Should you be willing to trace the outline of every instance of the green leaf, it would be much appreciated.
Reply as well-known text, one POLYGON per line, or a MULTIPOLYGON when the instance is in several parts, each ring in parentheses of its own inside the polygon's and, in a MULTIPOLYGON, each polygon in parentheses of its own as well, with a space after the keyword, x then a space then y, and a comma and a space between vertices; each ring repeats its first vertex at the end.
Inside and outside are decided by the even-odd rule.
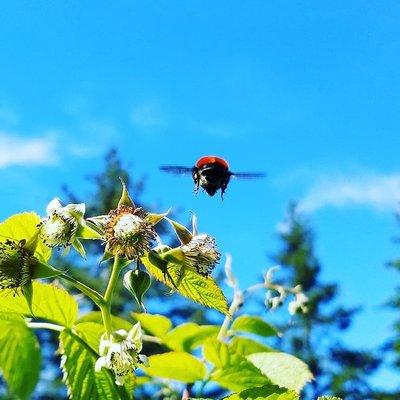
POLYGON ((167 267, 172 280, 157 267, 152 264, 147 257, 143 257, 141 260, 147 269, 155 278, 171 288, 178 291, 182 295, 194 301, 203 305, 217 310, 224 314, 228 314, 228 308, 226 299, 222 291, 211 277, 204 277, 191 270, 187 270, 178 287, 175 287, 175 282, 179 282, 181 277, 182 269, 180 265, 169 263, 167 267))
POLYGON ((216 337, 219 331, 219 327, 211 325, 206 325, 200 326, 195 323, 184 323, 175 328, 169 332, 167 334, 164 338, 163 341, 168 347, 176 351, 184 351, 189 352, 194 349, 201 345, 205 340, 211 337, 216 337))
POLYGON ((75 333, 87 343, 96 353, 98 352, 101 335, 105 332, 104 324, 93 322, 82 322, 74 326, 75 333))
POLYGON ((131 313, 134 319, 140 322, 143 329, 147 332, 157 337, 162 339, 172 327, 172 323, 170 319, 162 315, 157 314, 139 313, 131 313))
POLYGON ((116 386, 114 380, 113 374, 108 370, 104 368, 99 372, 96 373, 94 367, 98 356, 97 352, 82 339, 68 330, 64 330, 60 335, 60 352, 62 355, 61 365, 64 375, 63 379, 67 386, 70 399, 113 400, 127 400, 132 398, 125 388, 116 386))
POLYGON ((232 351, 238 354, 245 356, 251 354, 263 352, 276 351, 270 347, 260 343, 252 339, 245 337, 236 336, 230 341, 229 346, 232 351))
POLYGON ((186 244, 190 242, 192 240, 193 236, 191 232, 184 226, 179 223, 168 218, 166 218, 171 224, 173 227, 176 233, 178 238, 182 244, 186 244))
POLYGON ((231 329, 235 331, 244 332, 255 334, 266 337, 271 336, 279 336, 278 332, 273 326, 266 322, 262 318, 255 316, 247 315, 243 315, 238 317, 234 320, 232 324, 231 329))
POLYGON ((145 219, 151 223, 152 225, 156 225, 158 223, 163 219, 170 213, 171 209, 170 207, 170 209, 166 211, 167 212, 161 214, 149 213, 146 215, 145 219))
POLYGON ((82 244, 79 240, 80 239, 75 239, 72 244, 72 245, 77 252, 81 255, 81 257, 86 259, 86 252, 82 244))
POLYGON ((275 384, 300 392, 306 383, 311 381, 314 378, 312 374, 305 363, 297 358, 289 354, 277 352, 269 352, 265 353, 257 353, 247 356, 247 359, 253 363, 258 368, 275 384))
MULTIPOLYGON (((100 311, 92 311, 80 317, 77 322, 79 323, 88 322, 95 322, 102 325, 103 321, 102 316, 100 311)), ((123 329, 127 331, 129 331, 132 327, 132 323, 122 318, 115 316, 111 316, 112 325, 114 330, 123 329)))
POLYGON ((103 237, 102 235, 92 228, 84 223, 78 228, 78 230, 75 236, 83 239, 90 240, 102 239, 103 237))
POLYGON ((6 319, 0 319, 0 369, 11 393, 21 399, 28 399, 35 387, 39 378, 41 359, 39 344, 35 334, 30 330, 22 319, 13 317, 6 317, 6 319))
POLYGON ((204 345, 203 350, 205 358, 216 366, 215 370, 211 375, 211 380, 218 383, 222 387, 235 391, 240 391, 251 388, 263 386, 271 383, 271 381, 256 367, 243 356, 237 354, 230 350, 227 344, 222 343, 215 339, 208 339, 204 345))
MULTIPOLYGON (((24 239, 28 240, 38 232, 38 225, 40 222, 40 218, 35 212, 26 212, 24 213, 16 214, 10 217, 0 224, 0 242, 3 242, 8 239, 18 241, 24 239)), ((36 250, 35 256, 42 261, 48 261, 51 256, 51 249, 39 240, 36 250)))
POLYGON ((122 206, 123 205, 134 208, 136 208, 136 207, 133 201, 130 196, 127 188, 125 183, 121 177, 120 179, 122 186, 122 190, 121 197, 118 203, 118 207, 122 206))
POLYGON ((298 394, 293 391, 273 385, 267 385, 265 386, 248 389, 239 393, 236 393, 229 396, 222 399, 224 400, 240 400, 244 399, 249 400, 298 400, 299 398, 298 394))
MULTIPOLYGON (((71 327, 77 319, 78 313, 78 305, 75 299, 65 290, 52 284, 48 284, 37 282, 33 282, 33 292, 31 308, 35 317, 44 319, 67 327, 71 327)), ((5 289, 0 291, 0 313, 15 314, 19 314, 27 316, 31 316, 31 312, 25 298, 20 295, 15 295, 15 291, 11 289, 5 289)))
POLYGON ((141 367, 149 376, 171 379, 187 383, 191 383, 205 378, 206 370, 205 365, 199 360, 190 354, 182 352, 169 352, 167 353, 153 355, 149 357, 149 367, 141 367))

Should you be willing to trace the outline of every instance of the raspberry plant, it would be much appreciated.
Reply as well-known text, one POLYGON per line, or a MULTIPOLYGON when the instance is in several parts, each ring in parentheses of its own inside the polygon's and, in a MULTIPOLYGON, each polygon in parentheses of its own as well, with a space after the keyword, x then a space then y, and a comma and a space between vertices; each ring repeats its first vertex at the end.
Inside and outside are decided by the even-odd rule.
POLYGON ((168 212, 158 214, 136 207, 123 182, 120 202, 106 215, 86 217, 84 204, 71 204, 63 206, 57 198, 49 203, 46 216, 42 218, 32 212, 13 215, 0 225, 0 368, 11 396, 22 399, 30 398, 38 381, 41 365, 41 353, 34 330, 47 329, 58 332, 63 378, 70 399, 133 399, 139 388, 148 387, 155 398, 172 399, 205 398, 209 388, 217 386, 226 390, 226 399, 264 399, 299 400, 301 390, 312 378, 308 366, 295 357, 275 350, 265 344, 263 338, 278 336, 280 332, 259 316, 239 314, 240 308, 248 295, 257 290, 266 290, 266 303, 275 308, 289 296, 295 296, 289 306, 291 312, 306 311, 306 297, 299 288, 285 288, 272 283, 272 271, 266 274, 265 281, 242 291, 231 270, 229 256, 226 265, 227 284, 233 289, 233 300, 229 307, 222 291, 211 276, 221 257, 215 239, 206 234, 199 234, 195 217, 191 230, 168 217, 168 212), (161 281, 170 289, 202 305, 216 310, 225 316, 222 325, 200 325, 187 321, 175 327, 167 316, 146 313, 144 297, 153 279, 161 281), (104 253, 99 265, 106 260, 113 261, 104 293, 99 292, 51 264, 52 251, 59 249, 65 254, 72 248, 86 259, 84 244, 86 240, 97 240, 104 244, 104 253), (113 292, 120 278, 142 312, 131 313, 131 321, 112 314, 113 292), (157 224, 162 220, 167 220, 181 243, 173 249, 162 244, 157 232, 157 224), (97 305, 98 311, 86 312, 80 305, 83 295, 97 305), (147 342, 157 343, 161 351, 147 356, 143 345, 147 342), (63 280, 73 285, 82 295, 73 297, 62 286, 63 280))

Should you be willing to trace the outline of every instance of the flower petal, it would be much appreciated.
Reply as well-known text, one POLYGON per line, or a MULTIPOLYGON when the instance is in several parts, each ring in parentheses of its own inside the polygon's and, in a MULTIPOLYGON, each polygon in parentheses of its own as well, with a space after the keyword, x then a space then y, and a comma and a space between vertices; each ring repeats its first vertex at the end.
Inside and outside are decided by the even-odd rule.
POLYGON ((49 216, 50 215, 55 211, 56 211, 63 207, 62 206, 59 198, 54 198, 54 199, 50 201, 46 208, 46 212, 49 216))

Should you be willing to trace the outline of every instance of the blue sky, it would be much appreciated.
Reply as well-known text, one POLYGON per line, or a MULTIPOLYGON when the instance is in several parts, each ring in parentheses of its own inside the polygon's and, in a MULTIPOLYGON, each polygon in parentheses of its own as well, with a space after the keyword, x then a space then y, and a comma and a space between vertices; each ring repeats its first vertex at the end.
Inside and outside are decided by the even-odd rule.
POLYGON ((116 145, 136 176, 148 175, 146 198, 159 211, 175 205, 198 214, 200 229, 216 235, 222 251, 232 253, 236 270, 244 285, 255 281, 260 271, 272 265, 267 256, 278 249, 275 234, 289 201, 296 200, 308 215, 317 233, 316 248, 323 266, 322 279, 341 283, 341 301, 348 306, 363 305, 365 309, 346 338, 353 345, 376 346, 389 336, 393 315, 380 306, 391 294, 398 276, 383 265, 400 251, 390 240, 399 232, 393 215, 400 199, 399 136, 400 118, 400 4, 396 1, 375 2, 353 1, 320 2, 316 1, 187 1, 166 2, 59 2, 39 1, 1 2, 0 9, 0 175, 2 181, 1 218, 23 210, 44 211, 46 203, 55 195, 61 195, 60 186, 65 183, 84 195, 89 189, 83 177, 98 170, 107 147, 116 145), (268 178, 260 181, 231 182, 225 201, 203 195, 193 196, 191 179, 165 175, 158 171, 158 165, 173 163, 191 166, 200 155, 215 154, 227 157, 233 170, 268 171, 268 178))

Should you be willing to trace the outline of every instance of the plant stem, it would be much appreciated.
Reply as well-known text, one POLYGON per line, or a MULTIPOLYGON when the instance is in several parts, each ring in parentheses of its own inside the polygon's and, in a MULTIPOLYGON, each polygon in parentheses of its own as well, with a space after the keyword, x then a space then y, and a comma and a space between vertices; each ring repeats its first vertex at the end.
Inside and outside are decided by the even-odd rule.
POLYGON ((94 303, 100 307, 104 304, 104 300, 102 296, 95 290, 89 287, 81 282, 70 276, 66 274, 62 273, 59 277, 73 284, 75 288, 79 290, 81 292, 89 297, 94 303))
POLYGON ((112 325, 111 314, 111 310, 112 298, 115 288, 117 284, 119 275, 122 268, 123 268, 123 264, 118 256, 116 254, 112 268, 111 274, 109 280, 103 299, 103 304, 99 305, 101 312, 106 332, 109 338, 113 330, 112 325))
POLYGON ((66 328, 65 327, 55 324, 51 323, 41 322, 27 322, 27 326, 30 328, 35 329, 47 329, 61 332, 62 331, 66 328))
POLYGON ((142 336, 143 340, 143 341, 155 343, 160 344, 162 344, 162 340, 159 338, 154 336, 148 335, 144 335, 142 336))
POLYGON ((114 263, 113 263, 111 275, 104 296, 104 300, 107 304, 111 303, 111 301, 118 279, 121 269, 121 262, 120 258, 116 255, 114 259, 114 263))
POLYGON ((222 324, 219 332, 217 338, 218 340, 223 341, 227 334, 229 327, 231 321, 233 316, 241 305, 243 304, 243 293, 239 290, 235 292, 234 297, 232 302, 229 308, 228 314, 225 318, 222 324))

